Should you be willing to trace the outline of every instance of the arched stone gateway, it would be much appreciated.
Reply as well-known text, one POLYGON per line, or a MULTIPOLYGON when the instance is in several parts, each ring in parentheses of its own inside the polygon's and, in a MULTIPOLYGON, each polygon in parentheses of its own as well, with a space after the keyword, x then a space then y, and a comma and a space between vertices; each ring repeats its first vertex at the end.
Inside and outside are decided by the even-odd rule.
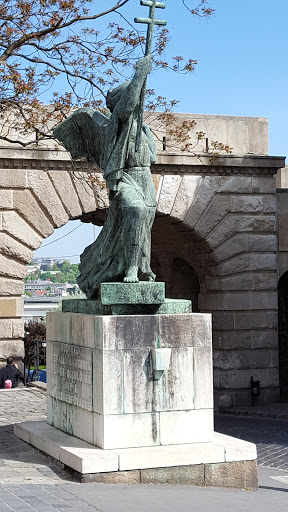
MULTIPOLYGON (((158 208, 152 235, 152 263, 160 279, 165 280, 168 296, 180 296, 181 292, 198 302, 197 309, 202 312, 211 312, 213 316, 214 380, 217 406, 219 396, 229 393, 235 405, 250 403, 250 377, 261 381, 260 401, 275 401, 279 396, 277 316, 277 241, 275 184, 273 175, 284 166, 284 158, 261 156, 227 156, 219 158, 202 157, 201 161, 194 156, 162 153, 158 155, 157 163, 152 170, 158 195, 158 208)), ((95 193, 77 172, 71 175, 71 165, 66 156, 40 150, 15 150, 8 148, 0 150, 0 247, 0 362, 8 355, 23 356, 22 334, 23 286, 22 280, 26 273, 26 263, 31 261, 33 250, 39 247, 43 239, 71 219, 91 220, 99 226, 103 222, 107 200, 106 190, 99 187, 95 193)))
MULTIPOLYGON (((275 185, 273 175, 277 166, 275 159, 266 159, 229 157, 225 160, 227 167, 202 168, 202 176, 195 175, 195 167, 190 174, 186 171, 177 175, 165 175, 159 192, 158 212, 153 231, 152 246, 168 288, 173 278, 172 268, 176 258, 181 258, 196 271, 199 281, 198 309, 202 312, 211 312, 213 316, 214 383, 217 406, 219 396, 229 393, 235 404, 251 403, 250 384, 251 376, 262 383, 259 400, 268 402, 279 399, 277 316, 277 250, 275 185), (236 168, 237 161, 241 160, 241 166, 236 168), (266 167, 269 162, 274 165, 266 167)), ((170 292, 173 297, 173 286, 170 292)))
POLYGON ((280 396, 282 399, 287 401, 288 397, 288 271, 286 271, 281 277, 278 284, 278 305, 279 309, 278 314, 278 323, 279 345, 279 368, 280 390, 280 396))

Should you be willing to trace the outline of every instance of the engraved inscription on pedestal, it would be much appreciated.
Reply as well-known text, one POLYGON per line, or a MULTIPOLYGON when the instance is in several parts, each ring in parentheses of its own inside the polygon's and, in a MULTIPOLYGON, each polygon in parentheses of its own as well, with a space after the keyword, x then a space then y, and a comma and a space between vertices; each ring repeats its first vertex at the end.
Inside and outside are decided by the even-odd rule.
POLYGON ((52 367, 52 384, 49 391, 51 396, 72 405, 91 411, 93 407, 92 396, 92 351, 91 349, 69 344, 53 342, 52 367))

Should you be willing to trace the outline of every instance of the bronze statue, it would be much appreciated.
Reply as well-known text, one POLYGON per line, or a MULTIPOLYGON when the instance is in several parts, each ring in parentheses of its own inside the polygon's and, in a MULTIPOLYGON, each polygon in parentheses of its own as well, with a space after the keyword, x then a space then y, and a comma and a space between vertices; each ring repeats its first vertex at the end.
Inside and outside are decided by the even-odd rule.
POLYGON ((155 144, 149 129, 142 121, 146 82, 146 78, 152 67, 151 48, 153 25, 166 23, 154 18, 155 6, 163 8, 164 4, 150 0, 141 3, 150 6, 150 17, 146 19, 139 18, 135 20, 149 25, 146 45, 146 56, 137 62, 135 74, 130 82, 125 82, 107 93, 106 105, 112 114, 108 117, 90 108, 80 108, 54 130, 54 135, 62 142, 73 158, 84 156, 89 160, 95 161, 103 171, 109 193, 110 205, 107 218, 100 234, 96 240, 84 250, 79 267, 80 275, 77 280, 80 288, 84 291, 88 299, 97 298, 99 286, 102 282, 121 281, 135 283, 139 281, 152 281, 156 279, 150 267, 151 231, 156 209, 156 194, 150 170, 151 163, 155 162, 156 153, 155 144))

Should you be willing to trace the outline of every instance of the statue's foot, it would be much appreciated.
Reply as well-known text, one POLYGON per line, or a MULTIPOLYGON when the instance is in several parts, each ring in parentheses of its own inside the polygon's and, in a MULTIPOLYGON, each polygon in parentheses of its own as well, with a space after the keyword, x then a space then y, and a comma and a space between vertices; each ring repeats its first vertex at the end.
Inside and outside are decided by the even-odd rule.
POLYGON ((130 283, 135 283, 139 281, 138 276, 138 267, 133 267, 135 266, 128 268, 126 272, 126 276, 124 277, 123 282, 130 283))

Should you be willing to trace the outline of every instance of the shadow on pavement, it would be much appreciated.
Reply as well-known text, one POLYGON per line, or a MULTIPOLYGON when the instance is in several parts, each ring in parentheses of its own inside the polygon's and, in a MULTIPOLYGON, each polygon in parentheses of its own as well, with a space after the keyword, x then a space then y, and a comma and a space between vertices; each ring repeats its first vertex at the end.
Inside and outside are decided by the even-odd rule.
POLYGON ((265 489, 271 491, 277 491, 286 492, 287 494, 288 490, 288 489, 273 487, 267 486, 263 486, 259 485, 259 489, 265 489))

